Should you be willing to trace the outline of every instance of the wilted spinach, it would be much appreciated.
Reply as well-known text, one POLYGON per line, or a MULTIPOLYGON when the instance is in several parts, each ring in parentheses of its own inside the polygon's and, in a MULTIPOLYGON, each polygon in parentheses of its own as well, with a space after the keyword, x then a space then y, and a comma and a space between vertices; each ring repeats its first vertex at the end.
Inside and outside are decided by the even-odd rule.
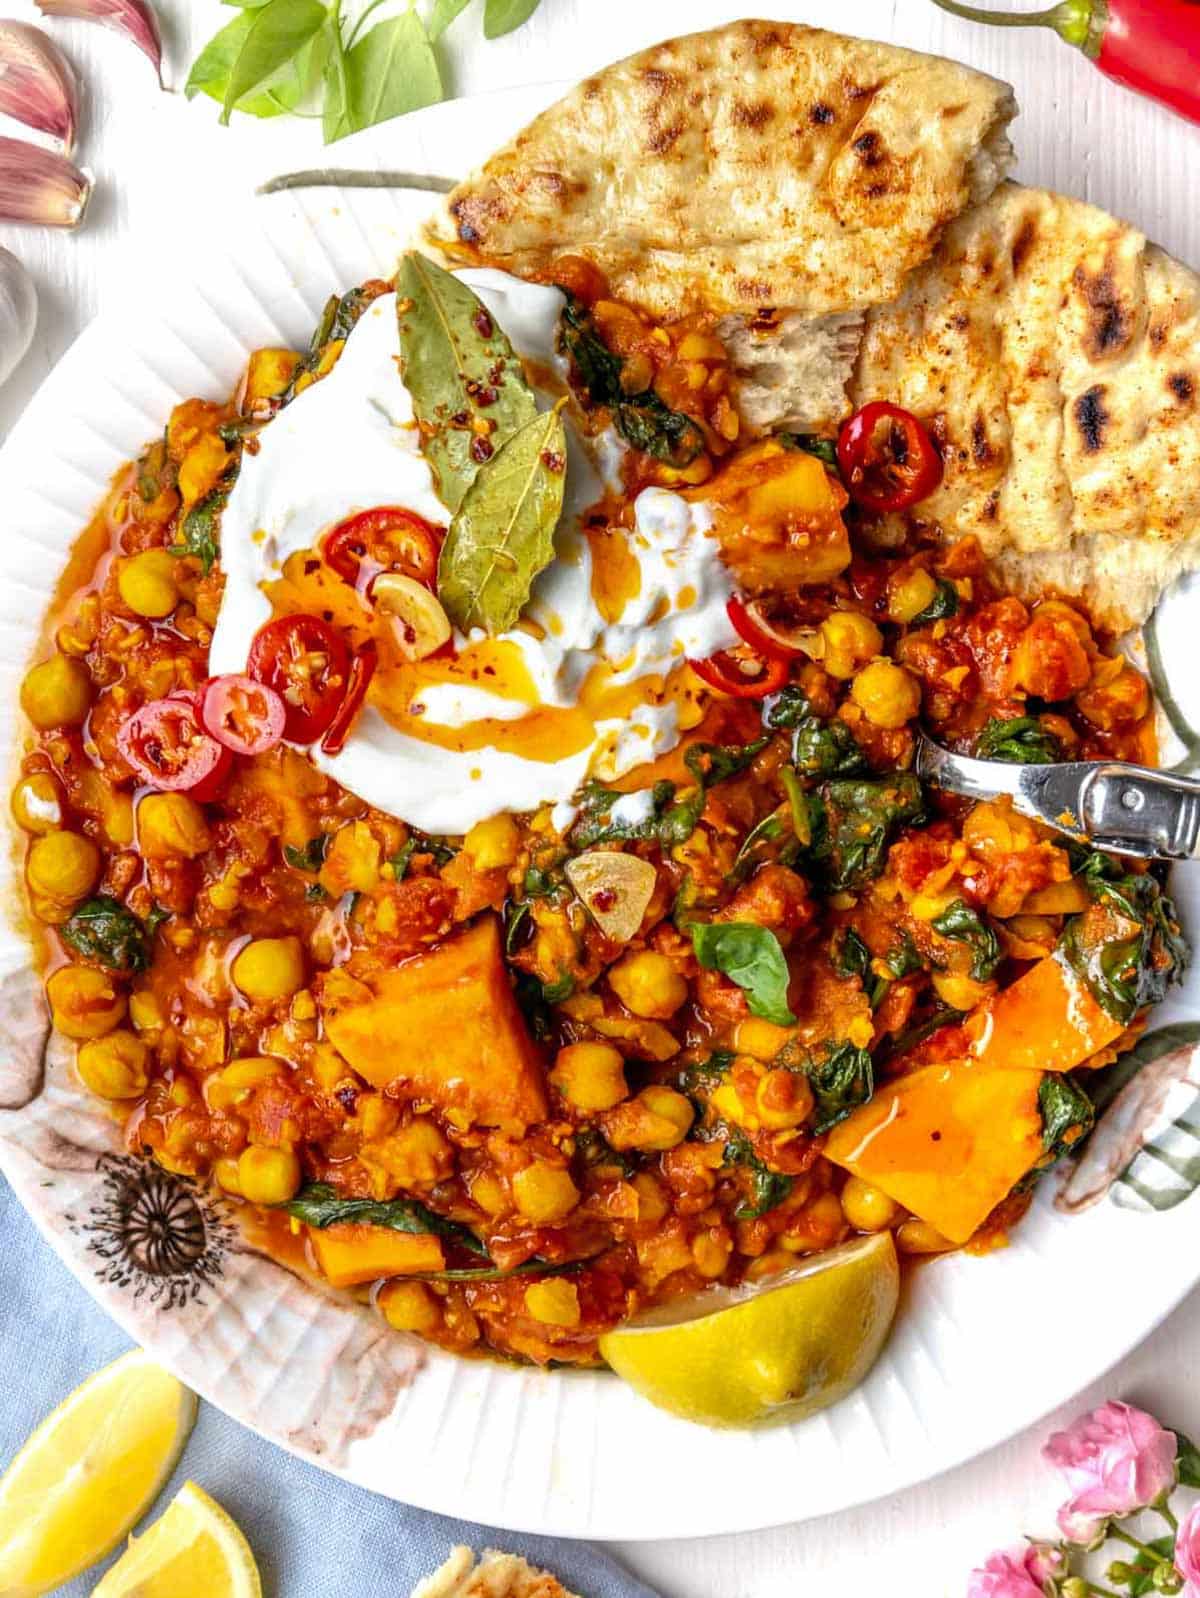
POLYGON ((959 603, 958 591, 953 583, 947 579, 936 579, 936 591, 934 597, 925 608, 913 617, 909 625, 915 627, 927 624, 940 619, 950 618, 957 614, 959 603))
POLYGON ((591 402, 609 408, 618 431, 633 447, 678 469, 693 461, 704 450, 704 436, 696 422, 682 412, 672 410, 651 386, 637 392, 627 392, 621 381, 626 361, 612 352, 599 336, 588 308, 569 292, 562 317, 562 343, 591 402))
POLYGON ((1057 737, 1033 717, 1013 717, 1008 719, 992 718, 983 727, 976 740, 975 753, 978 758, 1022 764, 1050 764, 1062 759, 1061 745, 1057 737))
POLYGON ((855 890, 881 873, 888 847, 900 825, 920 822, 925 814, 921 784, 915 775, 907 772, 881 779, 840 779, 826 782, 811 796, 813 825, 809 858, 825 891, 855 890))
POLYGON ((770 859, 790 866, 798 855, 800 846, 792 828, 787 805, 764 817, 751 829, 742 842, 728 876, 729 882, 741 882, 761 863, 770 859))
POLYGON ((209 573, 220 552, 219 539, 219 522, 237 474, 236 463, 212 490, 189 510, 179 525, 177 541, 167 547, 169 552, 180 557, 192 557, 198 559, 205 576, 209 573))
POLYGON ((580 813, 569 834, 570 846, 578 851, 604 841, 648 841, 666 848, 688 841, 700 818, 708 789, 744 770, 766 744, 765 737, 743 746, 695 743, 685 751, 684 762, 696 780, 696 787, 680 794, 672 781, 658 781, 648 793, 626 794, 592 783, 585 784, 579 795, 580 813), (623 800, 627 820, 613 814, 623 800))
POLYGON ((295 870, 314 875, 319 871, 325 859, 331 839, 329 833, 319 833, 307 841, 303 848, 296 848, 286 845, 282 846, 285 862, 295 870))
POLYGON ((730 1131, 725 1145, 724 1165, 742 1167, 750 1175, 751 1195, 749 1202, 740 1204, 733 1212, 736 1219, 744 1220, 757 1218, 779 1205, 791 1194, 794 1179, 786 1174, 771 1171, 755 1152, 748 1138, 740 1131, 730 1131))
POLYGON ((827 1045, 823 1058, 810 1057, 806 1070, 815 1101, 815 1116, 812 1129, 816 1134, 824 1133, 848 1117, 854 1110, 870 1101, 874 1091, 873 1061, 869 1052, 848 1042, 827 1045))
POLYGON ((560 1003, 570 997, 575 990, 576 984, 576 977, 571 972, 561 972, 553 982, 541 984, 541 995, 544 1002, 549 1005, 560 1003))
POLYGON ((869 949, 858 933, 852 928, 847 927, 835 938, 831 951, 831 962, 836 973, 844 977, 856 976, 864 980, 870 966, 871 958, 869 949))
POLYGON ((967 944, 972 954, 970 976, 977 981, 986 981, 994 972, 1002 957, 998 936, 965 901, 957 899, 932 921, 932 928, 944 937, 967 944))
POLYGON ((116 899, 108 896, 98 896, 81 903, 59 930, 63 941, 83 957, 114 971, 125 973, 141 972, 150 963, 146 944, 146 929, 138 918, 116 899))
POLYGON ((835 439, 811 434, 783 433, 775 436, 787 447, 796 449, 812 455, 819 459, 832 471, 839 472, 835 439))
POLYGON ((893 978, 899 979, 924 968, 924 964, 907 929, 903 929, 897 940, 883 957, 883 963, 893 978))
POLYGON ((438 1215, 416 1200, 399 1198, 383 1201, 342 1196, 330 1183, 308 1183, 292 1200, 280 1206, 291 1216, 312 1227, 320 1229, 337 1224, 361 1224, 382 1227, 404 1233, 434 1235, 479 1256, 488 1257, 486 1248, 467 1227, 438 1215))
POLYGON ((1161 1001, 1172 983, 1180 981, 1191 954, 1182 935, 1175 906, 1151 872, 1122 875, 1119 865, 1099 852, 1072 850, 1073 863, 1092 895, 1134 929, 1099 943, 1087 941, 1089 931, 1087 914, 1070 918, 1059 942, 1065 956, 1105 1012, 1125 1025, 1143 1008, 1161 1001))
POLYGON ((1047 1072, 1039 1085, 1038 1102, 1043 1125, 1043 1145, 1047 1152, 1056 1159, 1066 1153, 1090 1131, 1094 1121, 1094 1109, 1091 1099, 1071 1074, 1047 1072))
POLYGON ((866 761, 848 725, 837 717, 825 721, 815 714, 802 690, 792 684, 763 702, 763 724, 773 731, 793 730, 792 760, 799 773, 808 777, 845 777, 859 774, 867 770, 866 761))

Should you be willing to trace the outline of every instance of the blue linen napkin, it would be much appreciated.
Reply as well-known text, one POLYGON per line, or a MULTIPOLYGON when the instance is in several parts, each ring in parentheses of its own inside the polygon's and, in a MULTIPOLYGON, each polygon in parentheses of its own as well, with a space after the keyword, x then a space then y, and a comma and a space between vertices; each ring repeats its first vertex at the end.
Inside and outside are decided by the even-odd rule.
MULTIPOLYGON (((444 1517, 399 1504, 327 1474, 268 1443, 205 1403, 174 1477, 147 1516, 147 1523, 161 1512, 184 1479, 193 1478, 236 1518, 256 1554, 267 1598, 407 1598, 416 1583, 442 1563, 454 1544, 503 1548, 554 1572, 567 1588, 587 1598, 654 1598, 653 1594, 600 1550, 585 1543, 514 1534, 444 1517)), ((131 1347, 127 1336, 96 1306, 37 1233, 5 1180, 0 1176, 0 1451, 1 1471, 39 1421, 84 1378, 131 1347)), ((87 1598, 105 1566, 100 1566, 60 1590, 65 1598, 87 1598)))

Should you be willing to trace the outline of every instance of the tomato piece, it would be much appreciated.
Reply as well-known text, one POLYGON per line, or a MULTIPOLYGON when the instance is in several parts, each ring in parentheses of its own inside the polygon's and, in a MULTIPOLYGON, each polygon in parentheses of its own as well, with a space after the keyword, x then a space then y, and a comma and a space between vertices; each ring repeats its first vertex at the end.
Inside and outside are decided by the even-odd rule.
POLYGON ((284 738, 302 744, 315 742, 329 728, 346 693, 351 664, 350 649, 342 636, 321 619, 304 613, 274 619, 259 630, 251 645, 247 667, 248 676, 276 691, 285 706, 284 738))
POLYGON ((845 487, 853 500, 864 508, 880 513, 904 510, 928 496, 941 483, 944 465, 925 426, 910 412, 888 402, 872 402, 858 411, 841 427, 836 446, 838 462, 845 487))
POLYGON ((418 515, 401 507, 384 506, 356 513, 336 525, 325 537, 322 552, 326 563, 344 580, 356 586, 387 570, 399 570, 430 587, 436 581, 437 563, 444 531, 418 515))
POLYGON ((206 730, 224 746, 239 755, 255 755, 267 752, 281 741, 285 730, 287 711, 283 700, 273 688, 246 675, 226 674, 212 679, 205 687, 200 703, 200 716, 206 730))
POLYGON ((364 699, 377 665, 377 650, 373 641, 369 641, 356 651, 351 664, 346 692, 321 742, 322 752, 331 756, 340 753, 364 699))
POLYGON ((789 663, 779 655, 736 654, 729 651, 722 651, 705 659, 689 659, 689 666, 710 687, 730 697, 748 699, 761 699, 783 687, 789 678, 789 663))
POLYGON ((116 736, 120 752, 142 781, 158 790, 186 792, 201 801, 212 797, 228 774, 233 759, 231 751, 209 734, 201 723, 195 694, 183 693, 147 702, 127 718, 116 736))

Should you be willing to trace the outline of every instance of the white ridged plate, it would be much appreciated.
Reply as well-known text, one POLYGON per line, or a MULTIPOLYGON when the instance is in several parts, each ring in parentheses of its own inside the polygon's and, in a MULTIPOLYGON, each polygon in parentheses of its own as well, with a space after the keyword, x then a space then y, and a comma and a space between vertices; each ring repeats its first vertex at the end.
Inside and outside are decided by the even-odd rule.
MULTIPOLYGON (((625 1539, 689 1536, 748 1529, 834 1511, 933 1475, 1009 1437, 1102 1373, 1159 1323, 1200 1275, 1194 1202, 1150 1212, 1105 1201, 1070 1219, 1053 1208, 1050 1182, 1008 1249, 987 1258, 947 1257, 910 1275, 893 1339, 869 1381, 845 1403, 801 1426, 757 1434, 716 1434, 662 1416, 615 1379, 596 1373, 543 1373, 421 1350, 367 1311, 322 1291, 248 1249, 219 1203, 120 1155, 116 1124, 74 1084, 67 1051, 51 1047, 43 1070, 41 1005, 19 930, 0 931, 0 1164, 51 1244, 110 1314, 200 1393, 258 1431, 370 1488, 417 1505, 514 1529, 625 1539), (1137 1260, 1136 1291, 1112 1291, 1112 1260, 1137 1260), (149 1248, 129 1216, 159 1221, 167 1244, 149 1248)), ((0 737, 14 750, 16 688, 66 552, 116 467, 160 429, 171 406, 186 395, 224 396, 256 345, 305 342, 327 295, 371 275, 388 275, 430 198, 410 193, 325 189, 255 201, 250 214, 227 223, 225 251, 179 259, 167 290, 140 284, 127 305, 97 319, 57 367, 0 453, 0 500, 7 514, 0 563, 0 737)), ((457 175, 553 96, 526 90, 438 107, 335 148, 337 164, 457 175)), ((1176 877, 1188 923, 1199 926, 1196 870, 1176 877)), ((1200 1015, 1196 974, 1170 1016, 1200 1015)), ((21 902, 11 858, 5 860, 4 903, 21 902)), ((1192 1104, 1186 1084, 1174 1086, 1169 1117, 1192 1104)), ((1179 1121, 1168 1152, 1198 1148, 1179 1121)), ((1187 1048, 1175 1058, 1174 1075, 1194 1073, 1187 1048)), ((1168 616, 1196 605, 1182 596, 1168 603, 1168 616)), ((1185 645, 1188 626, 1162 629, 1185 645)), ((1191 685, 1171 676, 1180 701, 1191 685)))

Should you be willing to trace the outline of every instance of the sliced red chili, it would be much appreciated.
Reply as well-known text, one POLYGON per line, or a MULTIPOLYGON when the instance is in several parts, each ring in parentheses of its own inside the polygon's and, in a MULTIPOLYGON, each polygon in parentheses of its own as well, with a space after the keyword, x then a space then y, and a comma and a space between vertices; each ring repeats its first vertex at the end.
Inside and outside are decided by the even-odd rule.
POLYGON ((356 513, 336 525, 325 537, 322 550, 326 563, 348 583, 358 585, 385 570, 398 570, 431 587, 435 580, 443 530, 416 514, 401 507, 384 506, 356 513))
POLYGON ((881 513, 904 510, 925 498, 942 482, 943 464, 926 428, 914 415, 900 407, 883 401, 870 403, 854 414, 842 427, 837 442, 837 457, 845 488, 855 502, 870 510, 881 513))
POLYGON ((232 766, 232 753, 202 727, 195 694, 182 693, 148 702, 128 717, 117 734, 117 743, 123 757, 142 780, 158 790, 187 792, 200 801, 213 797, 232 766))
POLYGON ((276 618, 259 630, 251 645, 247 668, 250 677, 276 691, 285 705, 285 738, 300 744, 314 743, 330 727, 346 694, 351 664, 350 649, 341 635, 319 617, 301 614, 276 618))
POLYGON ((722 693, 735 698, 759 699, 777 691, 786 684, 789 674, 788 662, 777 655, 744 655, 723 651, 705 659, 693 659, 688 662, 696 674, 709 686, 722 693))
POLYGON ((373 641, 368 641, 355 654, 351 663, 346 693, 321 741, 322 752, 331 756, 340 753, 364 700, 368 687, 377 665, 377 650, 373 641))
POLYGON ((743 641, 759 654, 789 660, 803 653, 801 638, 811 636, 812 628, 795 629, 791 637, 763 615, 756 601, 744 601, 736 594, 728 601, 727 612, 731 623, 743 641))
POLYGON ((200 705, 200 715, 206 730, 224 746, 237 754, 250 755, 265 753, 281 741, 286 726, 287 710, 282 698, 273 688, 246 675, 229 674, 215 677, 205 687, 200 705))

